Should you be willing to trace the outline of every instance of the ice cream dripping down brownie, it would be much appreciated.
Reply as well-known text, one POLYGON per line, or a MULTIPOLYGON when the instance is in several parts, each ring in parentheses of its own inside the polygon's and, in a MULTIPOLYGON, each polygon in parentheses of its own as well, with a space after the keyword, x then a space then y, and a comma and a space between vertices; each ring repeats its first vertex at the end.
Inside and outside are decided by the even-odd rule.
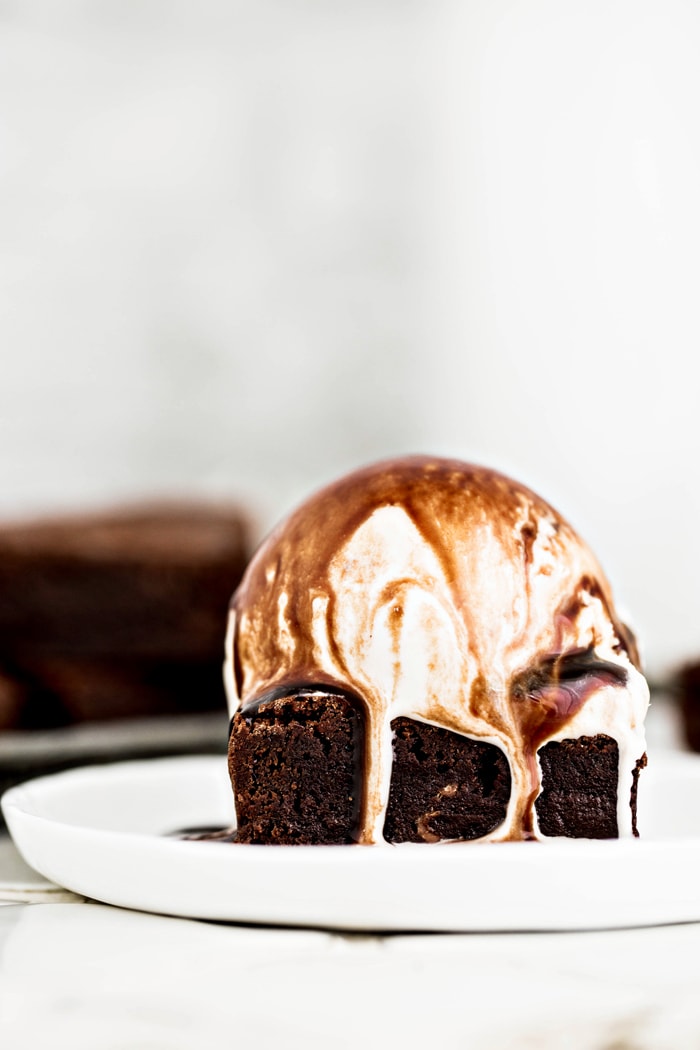
POLYGON ((236 805, 239 841, 253 843, 383 843, 545 839, 554 836, 601 838, 636 835, 637 778, 646 761, 643 723, 649 698, 632 634, 618 619, 609 585, 591 551, 554 508, 525 487, 494 471, 452 460, 412 456, 380 463, 348 475, 310 498, 271 534, 258 550, 232 600, 226 640, 225 678, 232 718, 228 758, 236 805))

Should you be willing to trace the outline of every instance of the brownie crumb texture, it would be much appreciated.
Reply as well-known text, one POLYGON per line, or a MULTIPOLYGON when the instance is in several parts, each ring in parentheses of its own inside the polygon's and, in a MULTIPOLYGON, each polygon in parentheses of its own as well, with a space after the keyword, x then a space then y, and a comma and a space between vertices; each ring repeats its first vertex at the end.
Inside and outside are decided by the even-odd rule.
POLYGON ((583 737, 548 743, 538 751, 538 756, 542 773, 542 790, 535 804, 539 828, 542 835, 604 839, 618 837, 617 806, 619 751, 616 741, 606 735, 600 734, 593 737, 583 737))
POLYGON ((239 712, 234 716, 229 748, 229 767, 235 795, 239 842, 274 844, 341 844, 355 841, 359 818, 363 725, 362 713, 347 698, 330 694, 307 696, 301 694, 262 702, 251 713, 239 712))
POLYGON ((497 746, 470 739, 446 729, 399 717, 391 723, 394 736, 391 787, 383 835, 389 842, 436 842, 444 840, 466 840, 479 838, 489 833, 505 820, 511 789, 511 774, 506 756, 497 746))

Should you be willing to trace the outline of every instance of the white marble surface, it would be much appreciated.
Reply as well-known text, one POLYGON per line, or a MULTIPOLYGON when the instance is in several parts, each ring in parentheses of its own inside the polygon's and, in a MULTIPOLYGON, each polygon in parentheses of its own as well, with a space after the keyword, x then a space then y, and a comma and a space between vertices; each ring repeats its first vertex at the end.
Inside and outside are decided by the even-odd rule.
POLYGON ((5 907, 0 913, 0 1044, 10 1050, 32 1050, 49 1042, 54 1050, 99 1050, 103 1048, 280 1047, 333 1047, 400 1045, 408 1047, 550 1048, 578 1050, 688 1050, 700 1043, 700 925, 575 934, 415 936, 374 937, 213 925, 128 912, 95 904, 5 907))

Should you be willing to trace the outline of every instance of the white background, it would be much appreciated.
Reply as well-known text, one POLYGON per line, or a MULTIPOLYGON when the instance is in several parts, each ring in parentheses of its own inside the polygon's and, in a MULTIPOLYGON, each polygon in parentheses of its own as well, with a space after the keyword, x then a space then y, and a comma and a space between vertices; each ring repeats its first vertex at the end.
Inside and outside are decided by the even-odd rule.
POLYGON ((700 7, 680 0, 437 0, 255 0, 0 1, 0 514, 15 516, 162 492, 240 497, 256 509, 264 529, 310 489, 359 463, 403 451, 439 452, 496 465, 538 489, 566 514, 594 546, 641 635, 652 674, 660 676, 700 650, 698 347, 700 340, 700 7))

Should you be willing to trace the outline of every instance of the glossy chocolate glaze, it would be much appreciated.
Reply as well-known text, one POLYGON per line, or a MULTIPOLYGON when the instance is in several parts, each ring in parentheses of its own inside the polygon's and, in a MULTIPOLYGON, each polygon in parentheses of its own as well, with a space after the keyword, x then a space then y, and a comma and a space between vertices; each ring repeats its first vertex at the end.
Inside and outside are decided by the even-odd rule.
POLYGON ((622 762, 629 763, 629 787, 621 769, 620 788, 630 794, 632 769, 643 748, 642 721, 648 698, 629 631, 617 620, 610 587, 595 558, 568 523, 553 508, 527 488, 495 472, 453 460, 413 457, 376 464, 346 477, 313 496, 276 529, 258 551, 232 601, 226 676, 232 711, 274 692, 323 685, 355 695, 366 709, 366 750, 360 842, 380 842, 390 778, 392 718, 402 714, 500 745, 507 754, 514 782, 508 818, 495 838, 527 838, 537 834, 533 805, 540 787, 537 747, 570 729, 574 735, 600 731, 590 719, 606 722, 600 729, 619 739, 622 762), (636 755, 624 746, 632 734, 636 755))

